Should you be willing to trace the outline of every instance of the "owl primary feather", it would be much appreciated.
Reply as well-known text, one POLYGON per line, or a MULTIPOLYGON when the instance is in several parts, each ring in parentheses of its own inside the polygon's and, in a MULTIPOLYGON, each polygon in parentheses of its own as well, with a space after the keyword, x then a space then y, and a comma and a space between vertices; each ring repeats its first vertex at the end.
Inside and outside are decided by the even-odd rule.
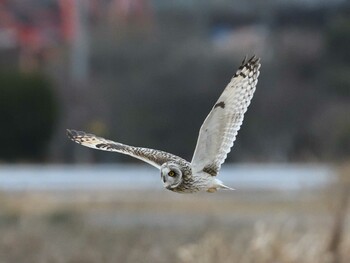
POLYGON ((70 139, 79 144, 92 148, 100 150, 122 153, 144 161, 157 168, 160 169, 161 179, 165 188, 178 193, 192 193, 204 190, 210 192, 214 192, 219 189, 233 189, 223 184, 217 177, 221 166, 225 160, 236 138, 238 132, 242 124, 245 112, 246 112, 255 91, 258 79, 260 66, 260 59, 254 56, 248 60, 245 58, 237 71, 213 107, 203 123, 200 129, 198 138, 192 161, 189 162, 173 154, 158 150, 131 146, 109 140, 90 134, 81 131, 67 130, 67 134, 70 139))

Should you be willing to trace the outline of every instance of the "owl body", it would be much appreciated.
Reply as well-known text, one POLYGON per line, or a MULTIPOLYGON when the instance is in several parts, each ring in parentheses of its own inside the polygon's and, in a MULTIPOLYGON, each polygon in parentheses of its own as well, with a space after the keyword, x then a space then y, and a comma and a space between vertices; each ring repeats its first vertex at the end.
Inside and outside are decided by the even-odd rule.
POLYGON ((161 173, 161 179, 165 188, 174 192, 181 193, 194 193, 200 191, 214 192, 219 189, 232 189, 221 182, 217 177, 221 167, 232 147, 243 121, 244 114, 248 107, 254 94, 259 74, 260 60, 254 56, 248 60, 244 59, 242 63, 225 89, 211 110, 200 129, 195 150, 191 163, 173 154, 158 150, 132 146, 109 140, 90 134, 84 132, 72 130, 67 130, 67 134, 70 139, 79 144, 95 149, 120 153, 128 155, 141 160, 159 169, 161 173))
POLYGON ((181 193, 193 193, 204 190, 206 191, 213 192, 213 189, 219 188, 222 183, 217 179, 209 174, 204 172, 198 173, 192 173, 192 168, 190 163, 186 161, 181 161, 179 162, 172 162, 163 164, 160 169, 161 173, 161 178, 163 182, 165 188, 174 192, 181 193), (171 170, 175 173, 173 176, 168 175, 171 170))

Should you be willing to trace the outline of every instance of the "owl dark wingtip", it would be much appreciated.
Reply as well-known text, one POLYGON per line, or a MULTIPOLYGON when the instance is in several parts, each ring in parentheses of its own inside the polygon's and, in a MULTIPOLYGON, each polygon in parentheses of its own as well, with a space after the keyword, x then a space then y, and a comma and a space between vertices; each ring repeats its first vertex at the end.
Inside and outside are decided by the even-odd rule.
POLYGON ((77 131, 76 130, 66 129, 66 134, 68 137, 69 138, 72 140, 74 140, 74 138, 77 134, 77 131))
POLYGON ((246 55, 242 62, 241 67, 240 65, 239 69, 242 69, 248 65, 256 66, 260 64, 260 58, 255 55, 254 55, 248 59, 247 60, 248 56, 246 55))
POLYGON ((241 64, 244 65, 247 61, 247 57, 249 56, 245 55, 244 59, 243 59, 241 64))
POLYGON ((260 58, 258 57, 254 54, 248 61, 247 63, 258 64, 260 62, 260 58))
POLYGON ((260 63, 261 58, 256 56, 255 54, 254 56, 255 60, 254 58, 254 63, 260 63))
POLYGON ((233 77, 241 76, 245 78, 247 75, 241 71, 245 68, 246 68, 250 71, 258 71, 261 65, 260 62, 260 58, 255 55, 254 55, 248 60, 247 61, 247 56, 245 56, 244 60, 243 60, 241 65, 238 69, 233 77))

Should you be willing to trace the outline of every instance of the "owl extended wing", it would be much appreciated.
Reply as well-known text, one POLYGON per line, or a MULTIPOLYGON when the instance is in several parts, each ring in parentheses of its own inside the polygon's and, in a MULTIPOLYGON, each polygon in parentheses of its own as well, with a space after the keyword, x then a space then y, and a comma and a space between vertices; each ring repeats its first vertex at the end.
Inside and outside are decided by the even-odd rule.
POLYGON ((213 176, 217 175, 222 163, 224 162, 233 144, 243 121, 244 114, 247 110, 255 90, 259 74, 260 62, 259 58, 253 57, 247 61, 245 58, 238 70, 226 87, 202 125, 200 129, 198 140, 192 161, 192 166, 193 172, 199 172, 203 171, 213 176))
POLYGON ((145 148, 131 146, 123 144, 102 138, 103 137, 98 137, 92 134, 88 134, 84 132, 80 131, 70 130, 67 129, 67 136, 73 141, 84 146, 89 147, 95 149, 113 152, 116 152, 128 155, 146 162, 159 169, 163 163, 170 161, 177 161, 181 159, 181 158, 172 154, 165 152, 157 150, 145 148))

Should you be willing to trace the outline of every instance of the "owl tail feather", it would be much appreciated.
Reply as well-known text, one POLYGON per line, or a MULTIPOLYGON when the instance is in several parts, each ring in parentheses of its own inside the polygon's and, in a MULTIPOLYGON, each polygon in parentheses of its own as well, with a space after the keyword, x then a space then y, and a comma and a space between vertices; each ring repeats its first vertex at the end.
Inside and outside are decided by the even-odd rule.
POLYGON ((236 189, 229 187, 225 185, 220 185, 220 189, 227 190, 236 190, 236 189))
POLYGON ((229 190, 236 190, 223 184, 223 182, 217 179, 216 178, 217 187, 218 189, 229 190))
POLYGON ((229 187, 222 184, 220 185, 216 185, 218 186, 207 189, 207 192, 211 193, 215 193, 218 189, 229 190, 236 190, 234 189, 229 187))

